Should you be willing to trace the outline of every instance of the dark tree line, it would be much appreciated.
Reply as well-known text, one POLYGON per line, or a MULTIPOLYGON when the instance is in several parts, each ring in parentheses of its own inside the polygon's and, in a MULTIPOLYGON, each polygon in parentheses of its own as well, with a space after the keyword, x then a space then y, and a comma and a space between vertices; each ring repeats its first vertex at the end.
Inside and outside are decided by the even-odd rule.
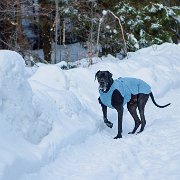
POLYGON ((127 45, 127 50, 132 51, 155 44, 160 44, 164 42, 171 42, 178 43, 180 38, 180 27, 178 17, 180 14, 180 0, 145 0, 141 1, 137 0, 122 0, 124 1, 115 0, 111 1, 107 0, 71 0, 67 1, 57 0, 1 0, 0 5, 0 49, 10 49, 20 52, 23 56, 32 55, 37 61, 41 61, 41 59, 34 55, 32 50, 43 49, 44 55, 44 60, 50 63, 52 62, 52 51, 55 51, 54 45, 65 45, 80 42, 87 50, 93 56, 99 51, 98 55, 105 55, 109 53, 114 54, 121 52, 123 55, 125 46, 123 41, 122 34, 119 24, 120 21, 124 29, 124 35, 127 45), (118 20, 115 16, 119 17, 119 22, 118 20))

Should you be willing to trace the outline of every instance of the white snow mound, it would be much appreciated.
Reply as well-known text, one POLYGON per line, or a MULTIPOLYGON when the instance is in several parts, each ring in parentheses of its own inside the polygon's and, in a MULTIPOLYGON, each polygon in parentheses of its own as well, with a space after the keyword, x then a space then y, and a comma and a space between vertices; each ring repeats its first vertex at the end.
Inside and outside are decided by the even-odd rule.
POLYGON ((47 104, 52 104, 52 102, 47 102, 47 97, 46 100, 38 99, 37 96, 33 96, 31 88, 28 82, 25 78, 25 64, 23 59, 18 53, 11 51, 5 50, 1 50, 0 53, 1 54, 0 59, 0 116, 1 121, 9 122, 8 123, 10 129, 19 133, 26 139, 32 143, 38 144, 44 136, 48 134, 52 127, 52 122, 46 112, 47 109, 43 109, 43 103, 45 100, 47 104))

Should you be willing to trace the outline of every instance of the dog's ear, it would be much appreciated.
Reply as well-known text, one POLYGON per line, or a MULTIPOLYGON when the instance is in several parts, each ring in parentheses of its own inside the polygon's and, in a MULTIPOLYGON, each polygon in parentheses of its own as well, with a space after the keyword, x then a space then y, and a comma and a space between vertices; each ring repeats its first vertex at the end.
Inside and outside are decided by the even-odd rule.
POLYGON ((110 80, 112 78, 113 74, 108 71, 107 72, 110 80))
POLYGON ((95 74, 95 79, 96 81, 96 76, 97 78, 99 71, 100 73, 100 70, 96 72, 98 73, 95 74))

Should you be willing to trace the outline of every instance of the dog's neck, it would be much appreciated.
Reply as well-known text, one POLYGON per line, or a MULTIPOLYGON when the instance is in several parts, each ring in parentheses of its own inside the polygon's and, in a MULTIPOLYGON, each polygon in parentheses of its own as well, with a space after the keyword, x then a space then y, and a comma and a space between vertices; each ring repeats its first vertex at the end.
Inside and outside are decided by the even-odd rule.
POLYGON ((108 84, 107 88, 105 92, 108 92, 110 88, 114 81, 113 78, 111 78, 108 84))

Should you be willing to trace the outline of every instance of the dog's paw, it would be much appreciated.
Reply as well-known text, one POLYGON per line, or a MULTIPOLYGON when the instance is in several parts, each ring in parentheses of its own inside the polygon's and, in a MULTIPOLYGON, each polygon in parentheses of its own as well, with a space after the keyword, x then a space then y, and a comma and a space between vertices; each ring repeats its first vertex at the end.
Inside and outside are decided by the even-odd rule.
POLYGON ((113 123, 109 122, 106 122, 106 125, 110 128, 114 127, 113 126, 113 123))
POLYGON ((128 134, 135 134, 135 132, 131 131, 133 132, 129 132, 128 134))
POLYGON ((122 136, 123 135, 119 134, 115 137, 113 138, 116 139, 122 138, 122 136))

